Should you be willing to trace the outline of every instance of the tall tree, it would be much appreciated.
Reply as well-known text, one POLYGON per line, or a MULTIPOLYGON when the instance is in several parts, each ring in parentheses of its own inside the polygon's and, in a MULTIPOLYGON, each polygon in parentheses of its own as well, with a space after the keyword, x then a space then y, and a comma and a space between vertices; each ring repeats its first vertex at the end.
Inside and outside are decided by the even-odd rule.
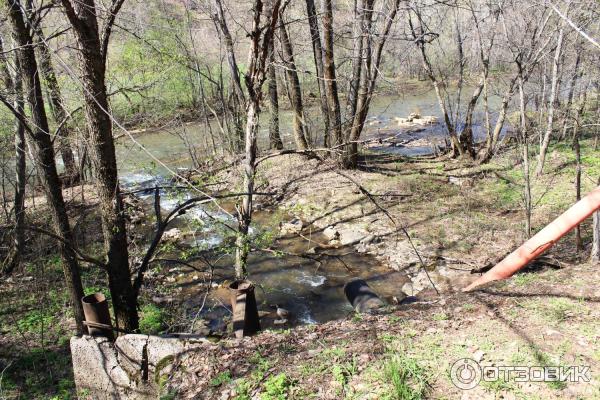
POLYGON ((434 89, 452 147, 454 157, 461 156, 468 154, 460 142, 456 128, 452 120, 452 116, 447 103, 442 94, 442 84, 437 77, 432 64, 426 50, 427 45, 437 39, 439 34, 427 31, 423 22, 422 13, 418 5, 415 5, 409 15, 409 24, 413 39, 419 50, 421 56, 423 68, 432 84, 434 89), (414 13, 416 22, 413 22, 412 13, 414 13))
MULTIPOLYGON (((470 9, 473 22, 476 28, 476 33, 479 51, 479 56, 481 63, 481 76, 479 81, 475 88, 468 104, 465 119, 464 127, 460 135, 460 141, 466 144, 466 149, 471 152, 471 157, 475 158, 475 153, 473 133, 473 119, 476 106, 479 98, 487 86, 489 72, 490 56, 494 43, 497 23, 500 13, 498 10, 491 10, 493 21, 493 25, 491 31, 491 35, 486 47, 482 34, 479 19, 472 3, 470 9)), ((488 139, 491 138, 490 132, 488 132, 488 139)))
MULTIPOLYGON (((15 116, 15 135, 14 139, 15 157, 15 175, 16 179, 13 206, 14 220, 14 246, 7 258, 3 267, 3 272, 8 273, 12 272, 20 263, 22 255, 25 249, 25 204, 26 178, 25 129, 24 122, 19 118, 15 116)), ((0 38, 0 64, 3 78, 6 88, 12 97, 12 102, 15 112, 25 116, 24 108, 22 79, 20 63, 18 55, 14 57, 14 75, 10 70, 4 47, 2 38, 0 38)))
POLYGON ((279 26, 280 40, 282 51, 282 58, 289 86, 289 95, 293 113, 294 135, 297 150, 305 150, 309 147, 306 137, 306 125, 304 113, 301 88, 297 68, 295 63, 293 47, 283 17, 283 9, 279 18, 280 21, 279 26))
POLYGON ((558 32, 557 37, 557 41, 553 60, 552 79, 550 95, 547 114, 548 114, 546 128, 540 148, 537 167, 536 168, 536 175, 540 175, 543 171, 547 152, 550 142, 553 130, 554 118, 554 114, 557 104, 559 73, 561 54, 563 46, 564 29, 561 27, 558 32))
POLYGON ((308 18, 311 41, 316 72, 316 77, 318 85, 321 110, 323 120, 324 132, 323 134, 325 147, 329 146, 330 124, 325 81, 324 78, 323 49, 319 27, 319 20, 317 14, 314 0, 306 0, 306 6, 308 18))
POLYGON ((269 144, 270 148, 279 150, 283 149, 283 144, 280 133, 279 120, 279 108, 278 91, 277 76, 275 66, 275 51, 271 51, 270 56, 268 70, 268 80, 269 102, 270 119, 269 124, 269 144))
POLYGON ((252 218, 254 185, 256 166, 258 121, 262 96, 262 87, 265 80, 270 57, 269 52, 273 51, 273 38, 279 15, 281 0, 272 0, 267 10, 264 10, 264 4, 262 0, 255 0, 253 8, 253 25, 250 33, 251 43, 249 51, 249 66, 244 78, 245 83, 248 93, 247 108, 247 121, 245 133, 245 150, 243 187, 246 192, 242 199, 242 204, 238 211, 238 233, 236 241, 236 255, 235 266, 236 278, 241 279, 247 275, 247 260, 250 249, 248 234, 252 218))
POLYGON ((106 75, 106 64, 109 40, 113 25, 124 0, 113 0, 100 30, 97 18, 101 11, 96 8, 95 0, 60 0, 74 33, 77 43, 86 118, 91 162, 96 180, 96 188, 100 201, 100 208, 107 261, 106 267, 116 323, 119 327, 128 331, 134 331, 138 329, 137 301, 134 294, 130 277, 128 245, 124 211, 118 180, 116 158, 112 132, 112 122, 110 113, 105 79, 106 75))
MULTIPOLYGON (((34 43, 26 23, 26 18, 22 4, 17 0, 7 0, 8 12, 15 44, 18 48, 18 57, 21 71, 17 72, 23 77, 25 91, 31 114, 32 126, 27 130, 34 148, 34 155, 36 164, 40 171, 48 203, 51 209, 56 235, 61 238, 59 245, 66 283, 72 302, 78 333, 84 332, 83 323, 83 311, 81 301, 83 290, 80 275, 79 266, 74 248, 75 241, 71 229, 62 193, 62 187, 56 168, 54 150, 52 144, 44 103, 38 68, 33 45, 34 43)), ((23 116, 15 115, 20 118, 23 116)))
POLYGON ((340 104, 338 94, 334 49, 333 15, 332 0, 322 0, 322 10, 323 46, 323 58, 324 76, 328 106, 330 128, 333 134, 331 136, 330 145, 335 146, 341 145, 343 141, 342 133, 340 104))
POLYGON ((366 31, 367 19, 370 23, 370 19, 367 14, 372 13, 373 0, 360 0, 354 2, 353 46, 351 61, 352 63, 352 72, 349 80, 347 97, 345 123, 351 125, 354 121, 354 117, 356 113, 358 98, 358 94, 362 70, 365 59, 365 54, 363 54, 365 43, 364 37, 370 33, 366 31))
POLYGON ((233 150, 238 151, 242 149, 244 140, 243 119, 242 113, 246 104, 246 99, 240 78, 240 70, 236 58, 233 37, 229 29, 225 15, 222 0, 214 0, 214 13, 211 17, 215 23, 224 43, 227 60, 231 77, 233 96, 233 103, 230 110, 228 110, 231 114, 229 119, 232 124, 233 128, 233 150))
MULTIPOLYGON (((36 42, 35 46, 38 56, 40 73, 47 88, 48 102, 57 127, 56 131, 55 148, 57 148, 61 156, 65 168, 67 183, 73 183, 79 180, 79 174, 71 144, 70 143, 69 115, 64 104, 62 93, 53 64, 50 47, 42 29, 40 23, 32 23, 33 36, 36 42)), ((30 13, 34 12, 32 0, 27 0, 27 5, 30 13)))
POLYGON ((357 168, 358 144, 357 144, 364 126, 375 90, 384 48, 398 10, 400 0, 389 0, 385 2, 378 14, 384 15, 380 18, 382 26, 377 30, 377 34, 372 33, 373 27, 374 1, 367 0, 365 14, 364 23, 362 28, 363 52, 362 62, 364 64, 361 69, 357 106, 353 121, 345 136, 349 146, 345 147, 343 166, 350 168, 357 168), (372 38, 377 36, 377 41, 372 38))

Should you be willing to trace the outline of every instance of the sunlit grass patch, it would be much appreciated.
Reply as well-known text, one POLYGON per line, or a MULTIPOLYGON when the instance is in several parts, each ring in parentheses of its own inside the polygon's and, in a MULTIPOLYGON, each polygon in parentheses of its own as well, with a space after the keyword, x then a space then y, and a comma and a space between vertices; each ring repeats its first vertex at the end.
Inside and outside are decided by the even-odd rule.
POLYGON ((426 398, 426 394, 429 387, 429 375, 426 371, 416 360, 401 354, 396 354, 385 360, 385 365, 384 376, 388 382, 389 388, 384 398, 392 400, 418 400, 426 398))

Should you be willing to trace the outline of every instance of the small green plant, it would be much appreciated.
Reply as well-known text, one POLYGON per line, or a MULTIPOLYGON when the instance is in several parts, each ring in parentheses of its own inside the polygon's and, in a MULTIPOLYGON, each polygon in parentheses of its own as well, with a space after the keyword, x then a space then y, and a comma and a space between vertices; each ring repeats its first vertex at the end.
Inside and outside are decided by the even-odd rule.
POLYGON ((385 372, 385 377, 391 386, 391 391, 388 396, 394 400, 417 400, 424 399, 429 384, 427 375, 425 371, 415 360, 405 356, 397 354, 390 357, 386 363, 385 372))
POLYGON ((139 323, 140 331, 145 333, 152 334, 156 334, 164 329, 165 321, 164 323, 165 317, 164 312, 160 308, 153 304, 147 304, 141 307, 141 315, 139 323))
POLYGON ((43 312, 42 310, 32 310, 23 317, 17 321, 17 326, 20 331, 29 332, 39 332, 43 329, 47 331, 52 324, 53 324, 54 320, 53 316, 43 312))
POLYGON ((471 312, 475 310, 476 308, 473 304, 467 303, 468 304, 464 304, 463 307, 462 307, 465 312, 471 312))
POLYGON ((437 313, 433 315, 433 320, 435 321, 439 321, 448 320, 449 318, 448 314, 441 312, 442 313, 437 313))
POLYGON ((245 379, 241 379, 236 382, 236 386, 235 391, 236 393, 235 400, 249 400, 251 399, 251 395, 252 385, 245 379))
POLYGON ((293 382, 289 379, 285 373, 280 373, 280 374, 272 376, 267 379, 264 384, 264 392, 260 396, 260 400, 285 400, 288 396, 289 391, 293 386, 293 382))
POLYGON ((230 383, 232 381, 232 377, 231 376, 230 371, 223 371, 213 378, 211 379, 210 384, 211 386, 215 387, 230 383))

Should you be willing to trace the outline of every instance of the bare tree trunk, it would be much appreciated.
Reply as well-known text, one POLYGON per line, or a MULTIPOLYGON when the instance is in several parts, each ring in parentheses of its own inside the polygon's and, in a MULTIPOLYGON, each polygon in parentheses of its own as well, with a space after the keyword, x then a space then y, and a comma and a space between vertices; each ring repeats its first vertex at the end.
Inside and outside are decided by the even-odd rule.
POLYGON ((268 69, 268 77, 269 103, 270 118, 269 127, 269 144, 270 148, 279 150, 283 149, 283 144, 280 133, 279 124, 279 115, 278 92, 276 71, 274 63, 275 61, 274 57, 275 51, 271 51, 268 69))
MULTIPOLYGON (((473 93, 468 105, 465 120, 465 126, 461 134, 461 143, 467 143, 466 149, 471 153, 472 158, 476 157, 472 128, 474 111, 478 100, 483 91, 484 97, 484 101, 487 136, 487 147, 490 147, 492 138, 490 134, 490 130, 489 112, 487 98, 487 85, 489 70, 489 55, 493 47, 495 36, 495 31, 493 32, 488 45, 485 49, 478 19, 475 11, 472 7, 471 11, 472 17, 476 27, 476 32, 478 41, 480 60, 482 64, 481 78, 473 93)), ((499 13, 495 13, 494 27, 495 29, 499 13)))
POLYGON ((39 26, 34 31, 37 41, 36 49, 38 50, 40 73, 48 89, 48 95, 50 108, 57 126, 56 137, 57 146, 55 146, 59 151, 64 164, 69 184, 77 183, 79 175, 73 151, 69 141, 70 132, 68 119, 69 117, 64 105, 61 90, 55 73, 49 48, 42 31, 39 26))
POLYGON ((290 86, 290 100, 294 114, 293 118, 294 124, 294 137, 297 150, 305 150, 309 147, 306 138, 306 126, 303 107, 301 88, 296 65, 294 59, 293 48, 283 19, 281 14, 279 28, 281 45, 283 53, 283 60, 285 67, 286 73, 290 86))
POLYGON ((240 73, 235 54, 234 44, 232 36, 229 30, 223 9, 222 0, 214 0, 215 12, 213 18, 223 39, 232 82, 233 100, 233 109, 231 113, 231 122, 233 123, 234 145, 234 151, 240 150, 243 143, 243 133, 244 135, 242 114, 246 101, 240 78, 240 73))
POLYGON ((250 103, 247 110, 246 139, 245 147, 244 173, 243 187, 248 195, 244 196, 242 200, 242 204, 239 212, 238 231, 236 241, 236 250, 235 271, 236 279, 243 279, 247 274, 247 261, 250 249, 250 245, 248 235, 250 226, 252 219, 254 182, 256 154, 256 136, 258 128, 259 102, 250 97, 250 103))
POLYGON ((234 91, 238 99, 240 104, 244 104, 245 98, 240 79, 240 74, 235 54, 233 39, 227 24, 223 9, 222 0, 214 0, 215 10, 215 14, 214 19, 218 25, 220 31, 224 41, 227 56, 227 60, 229 67, 234 91))
POLYGON ((388 37, 389 33, 398 11, 400 0, 390 0, 386 5, 382 14, 385 15, 382 32, 378 35, 379 39, 376 43, 375 49, 373 52, 373 42, 371 32, 373 23, 372 19, 374 2, 373 0, 367 0, 365 15, 365 23, 363 29, 363 40, 364 58, 359 88, 359 93, 356 112, 348 138, 350 143, 345 154, 344 166, 348 168, 355 168, 357 165, 358 147, 357 142, 359 139, 365 123, 375 89, 384 47, 388 37))
POLYGON ((238 231, 236 243, 235 274, 237 279, 243 279, 247 274, 247 261, 250 250, 250 243, 248 235, 250 225, 252 220, 254 183, 256 166, 258 120, 260 112, 260 102, 262 94, 262 86, 266 77, 270 55, 274 48, 273 43, 273 36, 278 19, 281 0, 273 0, 267 14, 265 25, 261 27, 261 17, 264 5, 262 0, 255 0, 254 5, 253 26, 250 34, 251 40, 248 71, 245 77, 245 83, 248 90, 248 99, 246 119, 244 173, 243 187, 246 193, 243 197, 241 206, 238 210, 238 231))
POLYGON ((526 107, 524 89, 524 80, 521 72, 520 71, 518 84, 519 90, 520 118, 520 126, 523 156, 524 191, 525 225, 526 223, 525 231, 528 238, 531 237, 531 224, 532 208, 531 185, 531 180, 530 171, 528 133, 526 107))
POLYGON ((536 170, 536 175, 540 175, 543 171, 547 152, 550 142, 553 130, 554 114, 557 96, 558 86, 559 63, 562 49, 562 46, 564 31, 561 27, 558 34, 557 43, 553 63, 553 67, 551 89, 548 107, 548 118, 546 130, 540 147, 540 152, 538 160, 538 164, 536 170))
POLYGON ((352 125, 355 117, 358 99, 358 94, 364 61, 364 56, 363 52, 366 17, 366 10, 370 8, 367 2, 373 3, 373 0, 355 0, 353 32, 353 51, 351 59, 352 65, 352 71, 349 83, 346 108, 345 120, 350 126, 346 127, 348 132, 352 129, 352 125))
MULTIPOLYGON (((15 175, 16 179, 13 205, 14 221, 14 246, 7 258, 5 265, 3 265, 2 272, 6 273, 10 273, 20 265, 22 255, 25 249, 25 205, 24 205, 26 186, 26 180, 25 127, 23 122, 19 118, 15 117, 15 135, 14 139, 15 151, 15 175)), ((15 66, 14 78, 8 67, 3 45, 2 38, 0 38, 0 61, 2 65, 2 72, 6 88, 10 91, 13 98, 13 105, 16 112, 25 116, 24 108, 22 79, 20 61, 18 56, 14 56, 15 66)))
POLYGON ((466 153, 458 138, 456 129, 451 120, 450 114, 441 92, 440 84, 435 76, 433 68, 426 53, 425 44, 428 43, 425 36, 423 25, 420 20, 420 14, 416 11, 415 11, 420 24, 416 27, 413 26, 412 20, 409 15, 409 24, 413 38, 419 49, 422 59, 423 68, 431 81, 439 104, 453 149, 453 157, 462 156, 466 153))
MULTIPOLYGON (((600 264, 600 210, 593 213, 593 238, 591 254, 591 264, 600 264)), ((597 183, 600 184, 600 179, 597 183)))
POLYGON ((570 84, 566 105, 564 109, 562 132, 560 138, 562 140, 566 137, 568 129, 568 124, 571 110, 572 102, 578 77, 579 77, 579 72, 578 72, 581 59, 581 51, 576 51, 576 58, 573 73, 570 84))
POLYGON ((496 121, 492 135, 488 139, 483 155, 480 162, 483 163, 489 162, 495 153, 499 138, 505 122, 510 101, 514 93, 514 87, 518 78, 517 74, 511 81, 508 88, 503 97, 498 117, 496 121))
POLYGON ((324 76, 327 92, 327 98, 329 114, 329 119, 333 135, 330 145, 334 146, 343 144, 341 121, 341 112, 338 94, 336 72, 333 42, 334 35, 333 30, 333 13, 331 0, 322 0, 322 16, 323 38, 323 54, 324 76))
POLYGON ((319 91, 319 96, 324 129, 323 136, 324 146, 328 148, 330 141, 330 124, 327 99, 326 88, 324 77, 323 52, 320 33, 314 0, 306 0, 306 4, 311 40, 316 71, 316 75, 319 91))
POLYGON ((361 0, 357 14, 356 23, 359 27, 355 29, 355 57, 348 101, 346 118, 349 124, 346 128, 347 132, 345 136, 346 140, 349 144, 344 148, 344 158, 343 165, 347 168, 356 168, 358 161, 358 146, 356 142, 359 137, 363 127, 364 121, 362 117, 364 113, 368 112, 368 100, 371 76, 372 54, 372 48, 371 31, 374 0, 361 0))
MULTIPOLYGON (((466 62, 464 54, 464 47, 462 33, 460 27, 458 7, 454 7, 454 21, 456 36, 456 40, 458 59, 458 66, 459 72, 457 86, 456 105, 455 116, 452 123, 456 126, 460 116, 462 91, 464 82, 464 74, 466 62)), ((473 155, 468 146, 471 144, 470 138, 467 136, 463 137, 459 136, 459 140, 469 155, 473 155), (467 142, 462 142, 464 138, 467 142)))
MULTIPOLYGON (((576 120, 573 129, 573 147, 575 155, 576 167, 575 185, 576 201, 581 200, 581 183, 582 169, 581 160, 580 137, 580 130, 581 118, 584 112, 587 95, 587 86, 583 86, 580 101, 580 105, 576 113, 576 120)), ((575 236, 576 238, 576 247, 578 251, 583 250, 583 243, 581 235, 581 227, 579 223, 576 228, 575 236)))
POLYGON ((41 176, 52 215, 56 234, 63 239, 58 245, 62 260, 66 284, 72 303, 78 333, 86 332, 83 326, 83 311, 81 301, 83 290, 80 275, 79 266, 73 246, 75 245, 62 193, 62 188, 56 168, 54 151, 50 137, 48 124, 32 39, 25 23, 22 6, 18 0, 8 0, 8 11, 15 43, 19 47, 18 55, 21 71, 16 72, 21 75, 24 81, 24 87, 32 118, 32 127, 28 132, 35 149, 34 154, 36 163, 41 172, 41 176))
MULTIPOLYGON (((128 244, 123 205, 118 180, 115 150, 112 133, 112 125, 105 82, 106 62, 106 51, 108 44, 109 27, 105 25, 102 38, 100 34, 96 14, 95 0, 81 0, 72 4, 70 0, 62 0, 63 6, 73 28, 79 49, 79 60, 83 87, 84 105, 90 142, 90 155, 96 180, 96 190, 99 197, 105 249, 107 256, 107 272, 117 326, 127 331, 136 331, 138 326, 137 299, 132 285, 129 261, 128 244)), ((119 6, 114 11, 115 2, 110 12, 117 13, 119 6)))
POLYGON ((479 82, 474 91, 468 104, 466 113, 465 118, 465 123, 464 128, 460 135, 460 141, 473 160, 476 156, 473 135, 472 127, 473 123, 473 116, 477 102, 479 98, 483 91, 487 77, 487 73, 486 76, 482 77, 479 82))

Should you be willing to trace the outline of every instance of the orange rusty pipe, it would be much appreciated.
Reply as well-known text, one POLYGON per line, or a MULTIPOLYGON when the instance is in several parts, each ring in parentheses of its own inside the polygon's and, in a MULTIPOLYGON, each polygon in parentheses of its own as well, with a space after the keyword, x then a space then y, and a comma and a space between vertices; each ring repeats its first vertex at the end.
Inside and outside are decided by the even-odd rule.
POLYGON ((579 201, 548 225, 478 279, 462 290, 465 292, 471 291, 484 284, 497 280, 508 278, 551 247, 557 241, 563 236, 600 208, 600 185, 579 201))

